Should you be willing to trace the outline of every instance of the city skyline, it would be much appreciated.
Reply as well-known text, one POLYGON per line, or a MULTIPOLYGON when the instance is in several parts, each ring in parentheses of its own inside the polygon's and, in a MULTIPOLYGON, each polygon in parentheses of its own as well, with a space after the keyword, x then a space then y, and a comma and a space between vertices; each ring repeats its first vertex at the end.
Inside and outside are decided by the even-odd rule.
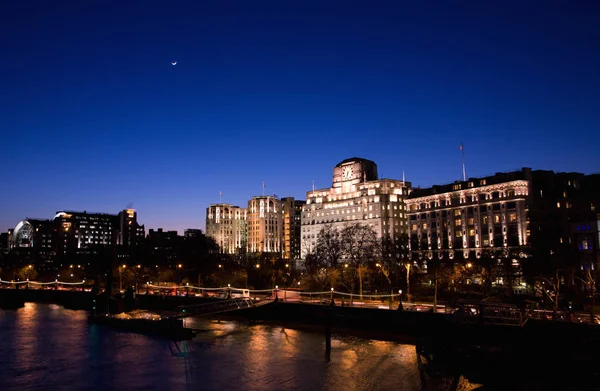
POLYGON ((600 38, 594 28, 599 9, 596 4, 551 4, 538 8, 517 3, 503 7, 473 2, 457 6, 443 5, 436 7, 378 2, 352 7, 338 3, 297 2, 227 5, 184 2, 175 7, 159 1, 146 1, 145 6, 91 0, 68 5, 10 1, 0 5, 0 31, 8 38, 1 43, 0 73, 9 76, 0 98, 0 129, 5 129, 0 149, 5 165, 0 203, 0 228, 3 232, 25 218, 50 218, 60 209, 113 213, 133 206, 145 227, 182 231, 187 228, 205 228, 205 207, 221 201, 245 207, 250 197, 262 194, 262 182, 266 183, 265 194, 304 199, 308 190, 331 187, 331 170, 341 160, 356 156, 376 161, 381 178, 401 179, 403 174, 415 187, 449 183, 462 177, 460 144, 464 142, 467 176, 474 177, 523 168, 589 173, 600 171, 600 161, 594 148, 600 140, 599 92, 600 38))

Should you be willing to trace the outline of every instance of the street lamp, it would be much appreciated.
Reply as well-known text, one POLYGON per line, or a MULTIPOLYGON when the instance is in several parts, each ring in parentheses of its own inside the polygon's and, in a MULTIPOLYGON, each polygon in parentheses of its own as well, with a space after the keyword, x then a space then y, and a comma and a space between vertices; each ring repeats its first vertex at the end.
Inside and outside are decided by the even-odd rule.
POLYGON ((401 297, 402 291, 401 289, 398 290, 399 298, 399 304, 397 310, 401 311, 403 310, 401 297))
POLYGON ((119 273, 119 289, 121 292, 122 288, 122 272, 126 267, 126 265, 124 263, 121 268, 121 265, 118 269, 119 273))

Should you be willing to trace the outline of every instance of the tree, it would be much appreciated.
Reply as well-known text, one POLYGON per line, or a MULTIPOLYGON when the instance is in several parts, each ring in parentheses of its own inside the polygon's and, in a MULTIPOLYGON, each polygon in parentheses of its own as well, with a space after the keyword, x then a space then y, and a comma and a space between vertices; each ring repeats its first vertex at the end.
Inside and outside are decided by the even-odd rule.
POLYGON ((363 277, 369 266, 375 263, 374 261, 381 258, 381 243, 377 237, 377 233, 370 226, 358 223, 354 223, 343 228, 340 235, 342 246, 342 253, 345 259, 349 261, 352 266, 356 269, 359 281, 359 292, 362 299, 363 285, 363 277))
POLYGON ((592 273, 591 267, 586 267, 582 274, 582 277, 574 277, 580 280, 583 284, 586 290, 589 294, 591 299, 590 308, 590 320, 593 324, 594 320, 594 313, 595 299, 597 288, 597 282, 595 277, 595 273, 592 273))
POLYGON ((556 320, 556 318, 559 306, 559 301, 561 281, 559 275, 560 269, 555 269, 555 275, 551 277, 545 276, 539 276, 534 286, 537 293, 542 295, 544 297, 548 298, 553 305, 553 319, 556 320))
POLYGON ((327 267, 336 268, 342 255, 342 244, 339 237, 340 233, 332 225, 328 224, 321 229, 318 235, 315 252, 320 259, 322 263, 326 265, 327 267))
POLYGON ((34 266, 32 265, 28 265, 23 267, 18 270, 17 275, 21 280, 34 280, 36 279, 38 274, 34 266))

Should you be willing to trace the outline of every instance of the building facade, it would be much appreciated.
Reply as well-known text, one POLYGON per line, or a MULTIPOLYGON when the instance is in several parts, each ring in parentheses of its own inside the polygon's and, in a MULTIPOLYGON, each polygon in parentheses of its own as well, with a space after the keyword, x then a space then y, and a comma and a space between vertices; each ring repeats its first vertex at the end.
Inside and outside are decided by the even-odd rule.
POLYGON ((409 244, 411 251, 423 251, 428 259, 447 255, 452 260, 458 252, 466 259, 471 255, 481 256, 482 249, 489 248, 499 249, 522 246, 527 243, 529 234, 527 222, 527 202, 530 189, 529 172, 516 172, 483 178, 473 178, 466 182, 461 182, 424 189, 416 189, 412 191, 407 202, 410 237, 409 244))
POLYGON ((246 248, 247 242, 247 209, 228 204, 211 204, 206 211, 206 235, 212 238, 219 246, 221 252, 229 254, 237 254, 242 249, 246 248))
POLYGON ((300 239, 301 235, 301 223, 302 209, 307 202, 300 200, 296 200, 292 197, 285 197, 281 199, 283 210, 283 259, 294 260, 300 259, 301 255, 301 243, 300 239))
MULTIPOLYGON (((407 200, 410 234, 409 246, 413 256, 425 260, 436 259, 469 262, 494 253, 499 264, 510 265, 504 272, 504 278, 510 278, 515 286, 524 286, 525 282, 521 278, 524 265, 538 273, 544 272, 557 256, 575 262, 578 247, 582 248, 592 241, 593 228, 596 224, 597 182, 593 177, 578 173, 556 173, 551 171, 524 169, 505 173, 421 189, 414 189, 407 200), (536 254, 538 264, 524 264, 532 254, 536 254)), ((500 276, 498 283, 503 282, 500 276)))
POLYGON ((349 223, 359 222, 371 226, 379 237, 387 237, 394 241, 407 234, 406 201, 411 184, 402 180, 384 179, 378 179, 377 165, 372 161, 360 158, 350 158, 339 163, 333 168, 332 188, 309 191, 306 196, 306 203, 303 207, 301 219, 301 258, 314 249, 319 233, 326 225, 330 225, 335 229, 341 230, 349 223))
POLYGON ((137 215, 133 209, 128 209, 116 214, 93 213, 69 211, 58 211, 52 220, 26 219, 18 223, 9 236, 9 248, 16 250, 22 250, 27 249, 39 259, 47 259, 54 257, 62 259, 88 252, 98 247, 117 245, 124 251, 131 250, 139 245, 144 227, 137 224, 137 215))
POLYGON ((247 251, 250 253, 282 253, 284 248, 283 239, 283 216, 284 214, 282 202, 274 196, 255 196, 248 202, 247 215, 247 228, 248 236, 247 251))

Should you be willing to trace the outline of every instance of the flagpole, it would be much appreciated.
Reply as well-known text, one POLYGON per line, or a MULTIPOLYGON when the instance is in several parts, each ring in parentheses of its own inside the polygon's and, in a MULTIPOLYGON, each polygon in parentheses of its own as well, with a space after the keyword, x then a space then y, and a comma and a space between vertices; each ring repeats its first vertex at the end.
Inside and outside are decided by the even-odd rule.
POLYGON ((222 203, 222 191, 220 191, 220 203, 222 203))
POLYGON ((466 181, 466 173, 464 155, 464 147, 462 142, 460 146, 460 147, 462 158, 462 171, 463 181, 466 181))

